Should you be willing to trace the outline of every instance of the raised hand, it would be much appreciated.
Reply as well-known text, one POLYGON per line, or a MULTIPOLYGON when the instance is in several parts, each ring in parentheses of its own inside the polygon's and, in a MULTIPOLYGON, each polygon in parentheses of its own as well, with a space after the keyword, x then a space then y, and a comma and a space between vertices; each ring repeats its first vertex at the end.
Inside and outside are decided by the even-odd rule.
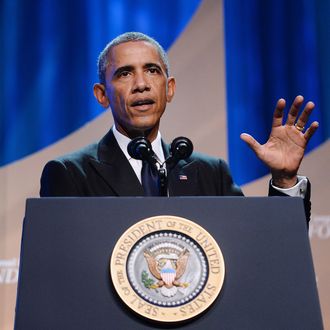
POLYGON ((299 111, 303 103, 304 99, 301 95, 297 96, 292 104, 285 124, 283 124, 283 116, 286 103, 284 99, 279 99, 274 112, 272 128, 268 141, 262 145, 254 139, 251 135, 244 133, 240 136, 243 141, 245 141, 256 154, 258 158, 266 164, 270 168, 274 185, 281 188, 289 188, 295 185, 297 181, 297 175, 300 164, 303 158, 306 147, 308 142, 319 126, 318 122, 315 121, 305 130, 306 123, 315 106, 313 102, 308 102, 298 118, 299 111))

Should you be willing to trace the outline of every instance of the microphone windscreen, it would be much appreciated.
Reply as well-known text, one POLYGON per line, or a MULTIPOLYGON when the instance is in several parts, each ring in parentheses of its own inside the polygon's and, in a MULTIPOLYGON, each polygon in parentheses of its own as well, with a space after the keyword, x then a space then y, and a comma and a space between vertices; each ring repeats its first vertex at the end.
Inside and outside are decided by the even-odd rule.
POLYGON ((171 144, 170 151, 172 157, 177 161, 188 158, 192 153, 193 151, 193 145, 190 139, 189 139, 185 137, 176 137, 171 144))
POLYGON ((142 160, 148 160, 152 154, 152 150, 151 143, 144 137, 138 137, 130 141, 130 142, 127 147, 127 150, 130 156, 135 159, 142 160))

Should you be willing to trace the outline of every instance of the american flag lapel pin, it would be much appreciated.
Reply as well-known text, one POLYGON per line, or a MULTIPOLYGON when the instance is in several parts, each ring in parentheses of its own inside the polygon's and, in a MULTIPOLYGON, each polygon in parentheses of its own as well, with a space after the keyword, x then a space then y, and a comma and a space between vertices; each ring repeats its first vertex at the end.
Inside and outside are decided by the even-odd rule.
POLYGON ((185 175, 181 175, 183 174, 179 175, 179 180, 182 181, 188 180, 188 177, 185 175))

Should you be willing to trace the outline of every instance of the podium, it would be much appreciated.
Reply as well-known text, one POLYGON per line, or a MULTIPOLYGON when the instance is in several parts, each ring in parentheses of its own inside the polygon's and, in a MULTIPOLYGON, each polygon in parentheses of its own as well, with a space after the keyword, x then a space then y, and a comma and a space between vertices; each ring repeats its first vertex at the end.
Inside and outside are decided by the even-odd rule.
POLYGON ((20 268, 15 320, 15 329, 178 329, 286 329, 322 329, 322 321, 302 201, 298 198, 268 197, 264 198, 230 197, 180 197, 166 198, 144 197, 96 198, 44 198, 27 200, 22 238, 20 268), (109 261, 114 247, 121 234, 139 220, 160 215, 184 217, 200 225, 212 235, 220 246, 225 261, 226 273, 222 289, 218 297, 208 310, 194 319, 184 322, 167 324, 152 322, 137 315, 122 302, 113 288, 109 272, 109 261))

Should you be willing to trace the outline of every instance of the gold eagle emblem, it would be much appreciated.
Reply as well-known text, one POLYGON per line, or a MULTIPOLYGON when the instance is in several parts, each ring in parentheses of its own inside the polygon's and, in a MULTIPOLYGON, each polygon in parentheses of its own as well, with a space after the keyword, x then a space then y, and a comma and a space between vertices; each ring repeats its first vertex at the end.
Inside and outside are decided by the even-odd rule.
POLYGON ((155 249, 151 250, 144 250, 144 256, 147 262, 150 273, 158 280, 155 284, 150 285, 150 288, 154 289, 159 288, 162 294, 167 297, 170 297, 175 295, 177 291, 177 287, 187 287, 189 284, 185 282, 180 282, 179 280, 185 272, 189 256, 189 251, 186 249, 180 249, 172 244, 167 244, 167 246, 160 246, 155 249))

